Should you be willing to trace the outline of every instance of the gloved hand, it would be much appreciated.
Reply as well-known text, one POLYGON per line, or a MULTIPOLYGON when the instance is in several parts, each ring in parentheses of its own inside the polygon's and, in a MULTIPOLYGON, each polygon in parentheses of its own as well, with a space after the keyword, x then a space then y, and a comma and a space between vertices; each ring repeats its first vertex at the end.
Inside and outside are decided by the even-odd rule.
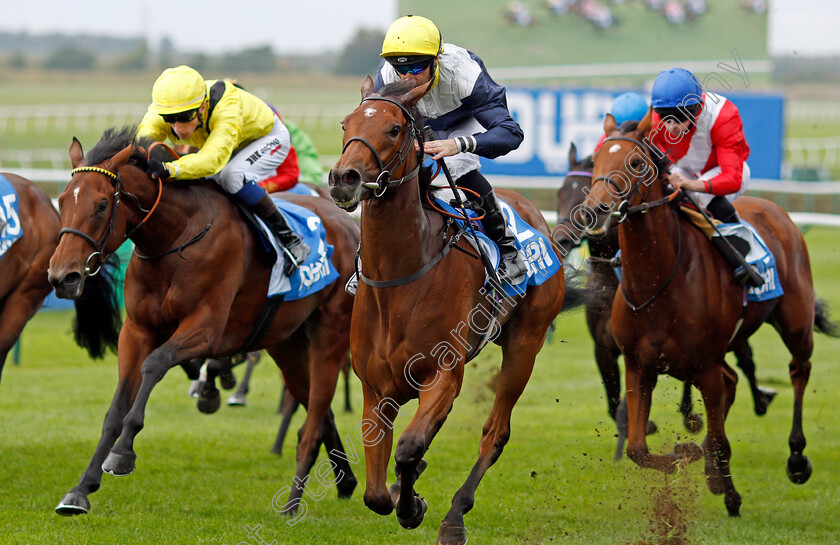
POLYGON ((147 172, 153 179, 168 179, 170 176, 170 172, 167 168, 160 160, 153 159, 149 162, 149 166, 147 172))

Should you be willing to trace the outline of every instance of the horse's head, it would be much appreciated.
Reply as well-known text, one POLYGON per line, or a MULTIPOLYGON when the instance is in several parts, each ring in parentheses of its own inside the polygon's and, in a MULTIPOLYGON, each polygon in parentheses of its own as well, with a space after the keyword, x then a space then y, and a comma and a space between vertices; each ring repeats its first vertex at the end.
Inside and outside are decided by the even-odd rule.
POLYGON ((390 187, 396 187, 416 174, 415 167, 421 163, 414 148, 414 142, 422 142, 422 135, 410 110, 427 90, 429 84, 415 87, 409 82, 399 82, 385 86, 379 96, 373 93, 373 81, 367 76, 362 85, 362 103, 341 122, 344 133, 342 154, 330 172, 329 179, 330 193, 338 206, 349 211, 354 210, 362 200, 381 195, 390 187))
POLYGON ((667 176, 668 158, 649 141, 651 129, 651 111, 639 122, 628 121, 617 128, 614 117, 608 115, 604 127, 607 138, 593 156, 594 166, 591 192, 584 201, 581 211, 586 228, 587 236, 593 238, 604 237, 608 228, 611 217, 616 217, 620 223, 626 218, 628 213, 647 211, 649 204, 661 197, 663 190, 661 181, 667 176))
POLYGON ((590 155, 578 162, 575 143, 571 143, 569 153, 569 170, 561 186, 556 193, 556 208, 558 215, 557 225, 553 235, 555 240, 566 253, 579 244, 583 233, 583 228, 578 221, 578 213, 591 185, 592 175, 592 159, 590 155))
POLYGON ((59 208, 61 219, 60 241, 50 261, 48 279, 53 286, 57 296, 75 300, 82 292, 86 277, 95 275, 109 255, 116 251, 125 238, 125 214, 119 211, 120 169, 131 156, 133 149, 130 139, 120 143, 122 149, 103 158, 101 149, 97 155, 92 151, 88 158, 95 162, 94 166, 88 166, 84 158, 81 144, 74 138, 69 150, 73 169, 71 179, 59 197, 59 208))

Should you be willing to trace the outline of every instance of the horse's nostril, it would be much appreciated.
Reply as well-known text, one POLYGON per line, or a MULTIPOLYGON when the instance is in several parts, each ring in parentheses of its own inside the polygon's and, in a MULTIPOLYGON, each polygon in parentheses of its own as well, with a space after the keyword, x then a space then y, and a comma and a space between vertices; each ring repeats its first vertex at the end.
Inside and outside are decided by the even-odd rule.
POLYGON ((81 274, 77 272, 73 272, 63 276, 65 277, 61 280, 61 284, 65 287, 73 287, 79 284, 82 278, 81 274))

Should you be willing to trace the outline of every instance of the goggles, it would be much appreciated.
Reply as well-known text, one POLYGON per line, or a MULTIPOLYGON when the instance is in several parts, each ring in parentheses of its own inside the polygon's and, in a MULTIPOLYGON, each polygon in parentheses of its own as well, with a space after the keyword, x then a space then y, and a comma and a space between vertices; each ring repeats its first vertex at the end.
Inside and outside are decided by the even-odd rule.
POLYGON ((193 120, 197 117, 198 113, 198 109, 194 109, 186 111, 172 114, 162 114, 161 116, 166 123, 170 124, 181 123, 185 123, 189 122, 193 120))
POLYGON ((414 75, 418 75, 425 71, 431 64, 432 60, 430 59, 411 64, 392 65, 399 75, 405 75, 410 74, 414 75))

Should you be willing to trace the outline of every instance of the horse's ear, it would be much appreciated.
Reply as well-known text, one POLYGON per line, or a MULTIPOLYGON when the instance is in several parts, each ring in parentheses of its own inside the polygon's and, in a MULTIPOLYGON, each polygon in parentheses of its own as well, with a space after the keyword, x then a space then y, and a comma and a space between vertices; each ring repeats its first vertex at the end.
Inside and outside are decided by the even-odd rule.
POLYGON ((652 115, 653 111, 650 107, 645 117, 638 123, 636 131, 642 136, 647 136, 651 130, 652 122, 652 115))
POLYGON ((374 93, 374 83, 371 77, 367 75, 364 80, 361 87, 362 100, 366 99, 374 93))
POLYGON ((82 146, 79 140, 75 137, 73 137, 69 151, 70 158, 71 160, 71 164, 74 169, 83 166, 85 166, 84 157, 82 146))
POLYGON ((570 143, 569 156, 569 164, 570 168, 578 163, 577 158, 576 151, 576 147, 573 141, 570 143))
POLYGON ((433 79, 425 84, 417 86, 412 89, 403 95, 399 100, 405 107, 410 108, 414 106, 420 98, 426 94, 431 87, 434 80, 433 79))
POLYGON ((134 150, 134 145, 130 144, 111 158, 108 162, 106 168, 111 171, 116 173, 119 168, 129 159, 131 155, 134 150))
POLYGON ((611 113, 607 113, 605 117, 604 127, 604 131, 608 136, 617 129, 617 124, 615 119, 611 113))

